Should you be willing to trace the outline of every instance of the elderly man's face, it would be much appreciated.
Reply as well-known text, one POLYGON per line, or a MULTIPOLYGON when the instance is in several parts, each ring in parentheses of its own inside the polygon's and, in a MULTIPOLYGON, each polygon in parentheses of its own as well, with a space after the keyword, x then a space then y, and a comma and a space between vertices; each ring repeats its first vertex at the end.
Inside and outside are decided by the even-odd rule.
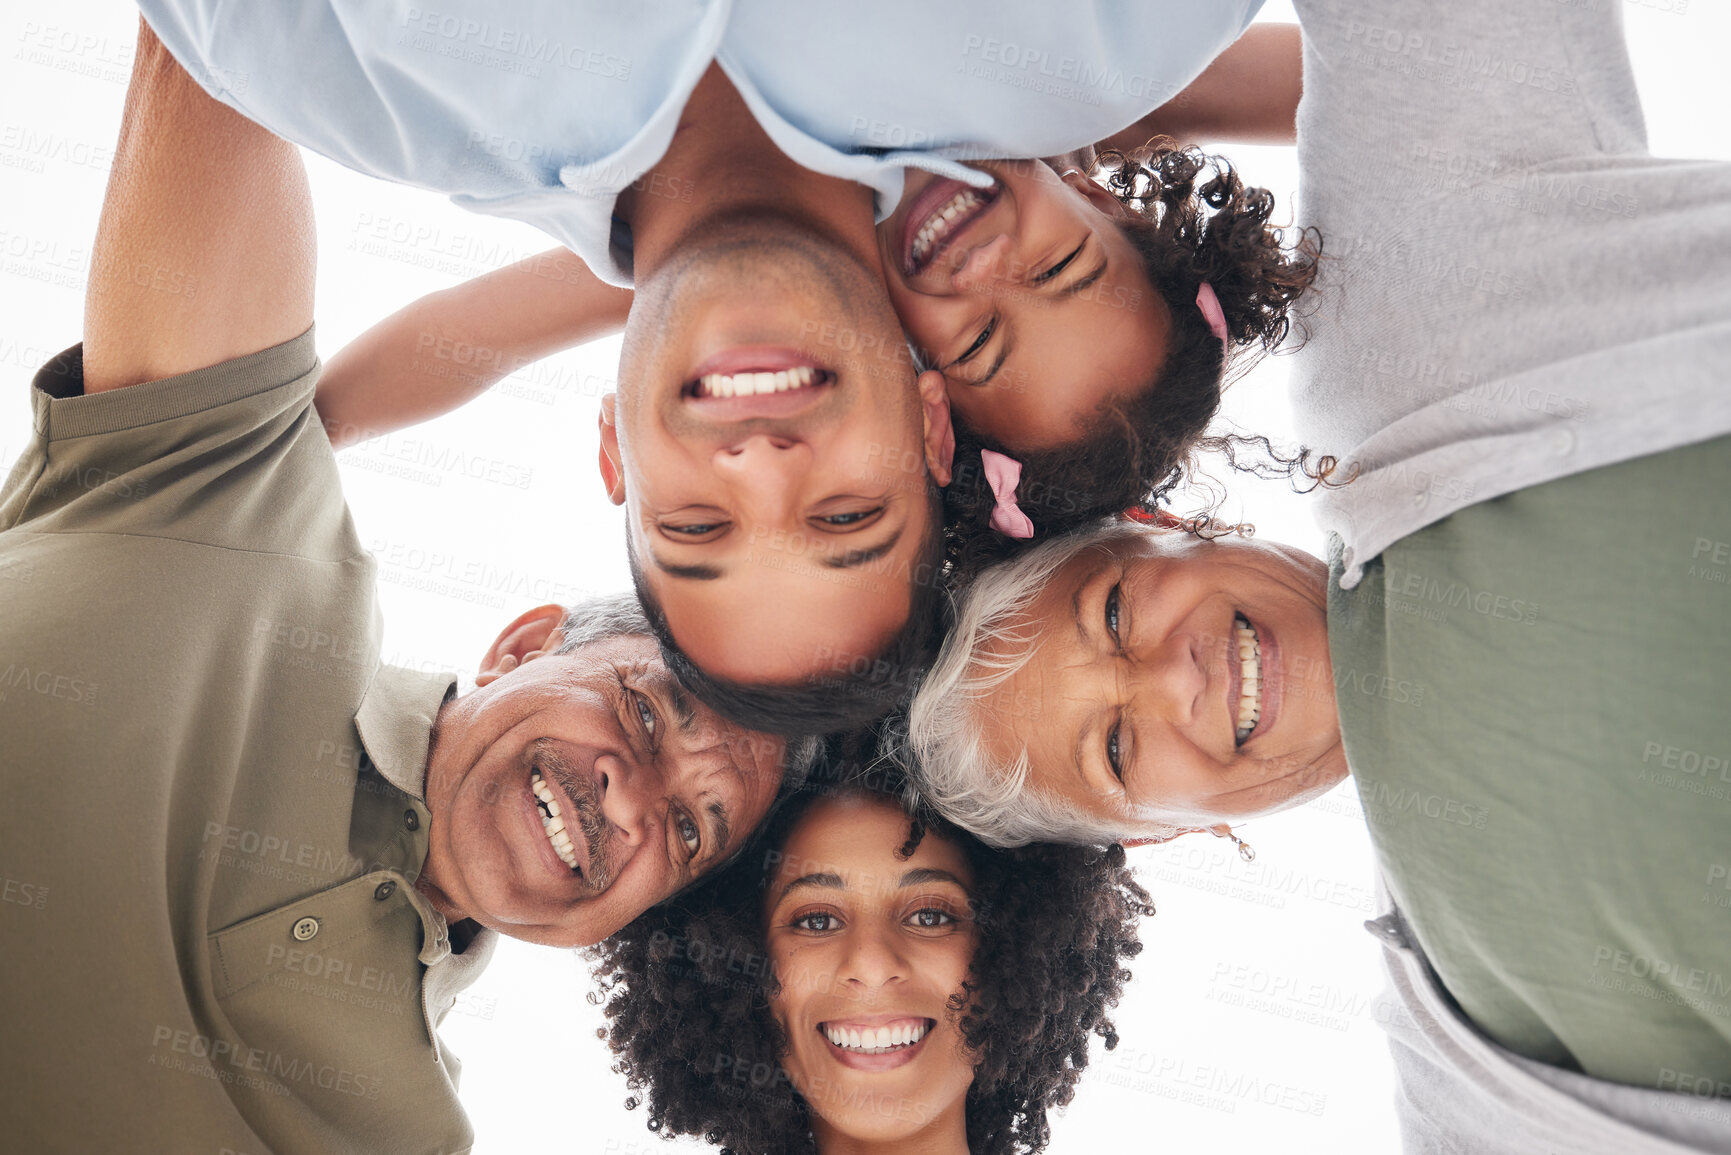
POLYGON ((908 618, 926 544, 935 530, 927 476, 941 485, 949 481, 950 426, 942 378, 934 373, 917 377, 879 272, 847 248, 781 219, 742 218, 710 223, 638 286, 625 337, 619 394, 603 402, 601 472, 611 498, 628 506, 627 529, 644 578, 681 650, 710 675, 757 684, 794 684, 852 656, 875 655, 908 618))
POLYGON ((441 712, 428 768, 426 800, 432 816, 426 876, 447 908, 519 939, 570 947, 596 943, 732 854, 765 814, 780 782, 784 742, 724 721, 685 694, 662 664, 654 640, 637 635, 608 638, 558 656, 558 630, 519 656, 492 653, 478 689, 450 703, 441 712))

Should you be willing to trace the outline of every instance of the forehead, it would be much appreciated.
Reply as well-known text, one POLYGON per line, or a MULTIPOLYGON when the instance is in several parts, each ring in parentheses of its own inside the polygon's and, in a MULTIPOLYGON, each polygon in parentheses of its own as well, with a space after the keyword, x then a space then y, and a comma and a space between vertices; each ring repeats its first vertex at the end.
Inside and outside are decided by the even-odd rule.
MULTIPOLYGON (((877 658, 890 638, 906 623, 913 604, 913 586, 906 563, 875 574, 876 566, 895 559, 887 558, 856 570, 786 570, 752 564, 714 581, 689 580, 646 572, 645 578, 661 607, 677 645, 693 662, 713 676, 751 683, 787 684, 812 675, 844 674, 877 658)), ((897 555, 909 548, 905 540, 897 545, 897 555)))
POLYGON ((925 868, 947 871, 971 886, 974 878, 965 853, 957 844, 928 830, 911 857, 904 859, 897 854, 909 837, 912 819, 892 800, 880 796, 849 793, 813 804, 795 824, 783 846, 771 883, 771 897, 793 879, 815 874, 839 876, 845 890, 875 894, 894 890, 896 881, 909 870, 925 868))

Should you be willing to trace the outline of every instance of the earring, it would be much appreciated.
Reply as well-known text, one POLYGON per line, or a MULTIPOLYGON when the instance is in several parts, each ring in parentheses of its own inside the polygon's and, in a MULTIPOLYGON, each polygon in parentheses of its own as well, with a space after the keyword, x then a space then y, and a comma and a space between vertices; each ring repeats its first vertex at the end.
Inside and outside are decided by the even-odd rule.
POLYGON ((1236 845, 1239 857, 1246 862, 1253 862, 1256 858, 1256 853, 1250 845, 1239 837, 1228 828, 1223 837, 1228 838, 1236 845))
POLYGON ((1250 845, 1240 838, 1227 827, 1224 833, 1205 827, 1174 828, 1172 833, 1163 837, 1135 840, 1134 845, 1155 845, 1167 842, 1185 834, 1202 832, 1206 830, 1216 836, 1230 839, 1236 846, 1239 857, 1246 862, 1253 862, 1256 858, 1256 853, 1250 845))

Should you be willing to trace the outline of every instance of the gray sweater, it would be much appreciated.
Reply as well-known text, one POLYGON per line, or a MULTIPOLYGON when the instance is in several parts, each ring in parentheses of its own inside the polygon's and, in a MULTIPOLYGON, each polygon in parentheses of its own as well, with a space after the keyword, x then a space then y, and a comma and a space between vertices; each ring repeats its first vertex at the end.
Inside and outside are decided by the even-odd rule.
POLYGON ((1688 1151, 1731 1155, 1731 1100, 1633 1087, 1595 1079, 1516 1056, 1480 1034, 1444 991, 1403 919, 1382 894, 1381 903, 1391 912, 1365 925, 1382 942, 1389 983, 1373 1010, 1389 1037, 1398 1080, 1396 1102, 1405 1155, 1685 1155, 1688 1151))
POLYGON ((1553 479, 1731 432, 1731 164, 1654 158, 1647 154, 1643 119, 1624 43, 1620 0, 1295 0, 1305 38, 1304 95, 1298 118, 1301 223, 1321 229, 1326 254, 1307 345, 1294 360, 1296 431, 1307 446, 1357 467, 1358 480, 1320 495, 1318 522, 1345 541, 1343 588, 1357 584, 1362 565, 1393 542, 1463 507, 1553 479))

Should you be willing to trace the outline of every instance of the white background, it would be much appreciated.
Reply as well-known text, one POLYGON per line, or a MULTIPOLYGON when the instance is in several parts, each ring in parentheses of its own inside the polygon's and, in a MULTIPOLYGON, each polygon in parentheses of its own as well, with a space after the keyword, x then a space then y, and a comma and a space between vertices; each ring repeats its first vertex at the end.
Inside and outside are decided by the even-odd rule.
MULTIPOLYGON (((1123 1041, 1115 1054, 1098 1050, 1074 1104, 1056 1120, 1055 1153, 1146 1150, 1384 1152, 1396 1150, 1388 1062, 1370 1005, 1380 982, 1376 946, 1360 925, 1372 913, 1370 851, 1351 786, 1304 810, 1243 827, 1260 857, 1247 867, 1220 841, 1199 837, 1132 855, 1160 910, 1145 926, 1135 981, 1115 1016, 1123 1041)), ((605 502, 594 469, 598 396, 612 387, 618 344, 607 340, 533 366, 459 413, 342 455, 345 488, 363 537, 379 555, 388 662, 471 672, 485 645, 510 618, 530 605, 627 587, 620 511, 605 502)), ((21 452, 30 431, 25 385, 41 360, 79 339, 84 277, 128 77, 135 24, 131 7, 92 0, 8 0, 0 20, 0 470, 21 452)), ((645 1130, 643 1112, 625 1112, 623 1081, 611 1073, 582 963, 569 953, 508 943, 442 1031, 464 1062, 463 1097, 485 1153, 549 1149, 637 1152, 671 1149, 645 1130)), ((435 196, 373 182, 309 155, 321 239, 317 314, 322 355, 413 298, 550 246, 534 229, 457 210, 435 196)), ((1731 157, 1724 54, 1731 41, 1731 8, 1711 0, 1629 0, 1624 9, 1655 154, 1731 157)), ((1277 483, 1237 482, 1225 515, 1254 521, 1261 536, 1320 549, 1302 501, 1277 483)), ((1240 425, 1278 436, 1290 428, 1283 359, 1273 359, 1232 390, 1225 409, 1240 425)), ((1232 149, 1241 171, 1290 205, 1297 174, 1290 149, 1232 149)), ((1289 4, 1274 2, 1261 19, 1293 20, 1289 4)))

